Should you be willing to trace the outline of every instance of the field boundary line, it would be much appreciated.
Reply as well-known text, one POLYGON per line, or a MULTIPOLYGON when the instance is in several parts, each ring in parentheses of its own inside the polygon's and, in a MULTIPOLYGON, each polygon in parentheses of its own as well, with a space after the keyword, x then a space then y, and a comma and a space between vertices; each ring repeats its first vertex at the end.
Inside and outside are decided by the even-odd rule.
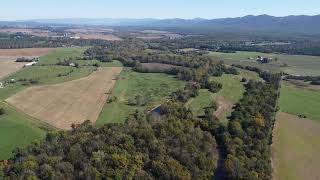
POLYGON ((30 119, 26 119, 26 121, 27 121, 40 128, 41 129, 45 129, 43 130, 50 131, 59 130, 59 129, 51 125, 50 124, 43 121, 41 121, 41 120, 29 115, 12 105, 6 101, 0 101, 10 108, 19 113, 29 118, 30 119))

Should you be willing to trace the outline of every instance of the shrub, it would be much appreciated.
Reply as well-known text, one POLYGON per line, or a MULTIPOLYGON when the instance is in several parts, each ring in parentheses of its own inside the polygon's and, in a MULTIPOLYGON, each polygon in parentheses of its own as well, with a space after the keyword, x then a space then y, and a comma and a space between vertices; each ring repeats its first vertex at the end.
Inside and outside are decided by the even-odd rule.
POLYGON ((4 114, 5 114, 5 112, 4 108, 0 108, 0 116, 4 114))

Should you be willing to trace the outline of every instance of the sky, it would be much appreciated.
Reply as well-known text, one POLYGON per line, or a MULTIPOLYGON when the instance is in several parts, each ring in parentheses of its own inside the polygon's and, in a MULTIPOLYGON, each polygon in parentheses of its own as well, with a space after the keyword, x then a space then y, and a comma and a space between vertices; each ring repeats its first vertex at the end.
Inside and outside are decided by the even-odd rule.
POLYGON ((266 14, 276 16, 299 15, 315 15, 320 14, 320 0, 1 0, 0 9, 0 20, 15 20, 38 19, 76 18, 162 18, 179 18, 190 19, 199 17, 209 19, 231 17, 238 17, 248 15, 257 15, 266 14))

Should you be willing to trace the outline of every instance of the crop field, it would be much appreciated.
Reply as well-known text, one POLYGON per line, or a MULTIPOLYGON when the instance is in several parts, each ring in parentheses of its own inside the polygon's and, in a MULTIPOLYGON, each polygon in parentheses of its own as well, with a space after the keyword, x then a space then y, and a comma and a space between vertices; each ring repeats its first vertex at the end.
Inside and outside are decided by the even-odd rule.
POLYGON ((106 101, 108 92, 112 89, 115 83, 115 79, 122 69, 117 67, 111 68, 102 68, 93 73, 89 76, 81 79, 53 85, 39 86, 31 87, 5 100, 22 111, 57 128, 64 129, 70 129, 72 124, 80 124, 87 120, 94 122, 96 121, 101 110, 106 101))
POLYGON ((22 62, 15 62, 16 59, 20 57, 32 58, 46 55, 47 54, 54 50, 55 49, 49 48, 30 48, 28 49, 0 49, 0 79, 1 79, 17 71, 23 67, 26 63, 22 62))
POLYGON ((82 39, 97 39, 111 41, 118 41, 122 40, 122 39, 112 34, 98 33, 76 33, 75 36, 77 36, 81 38, 82 39))
POLYGON ((229 53, 212 52, 210 55, 220 59, 229 64, 240 64, 246 66, 253 66, 268 70, 275 72, 283 71, 290 74, 297 75, 320 75, 320 57, 314 56, 295 55, 275 54, 270 54, 255 52, 245 52, 229 53), (255 61, 258 56, 267 57, 273 58, 273 59, 277 58, 277 60, 267 64, 262 64, 255 61))
POLYGON ((6 60, 8 59, 4 60, 0 59, 0 80, 5 77, 17 71, 23 67, 25 63, 18 63, 14 61, 16 60, 6 60))
POLYGON ((0 100, 8 97, 26 88, 31 85, 25 85, 25 79, 28 80, 32 79, 37 81, 36 85, 53 84, 60 83, 77 79, 87 76, 93 72, 97 68, 93 67, 87 67, 77 68, 62 66, 32 66, 24 69, 12 75, 8 76, 5 80, 14 79, 18 82, 12 84, 8 84, 4 89, 0 89, 0 100))
POLYGON ((117 41, 122 40, 121 38, 116 36, 110 33, 114 32, 114 30, 113 29, 105 28, 91 28, 87 27, 87 28, 70 29, 66 31, 73 33, 75 37, 76 36, 79 37, 83 39, 98 39, 110 41, 117 41))
POLYGON ((239 69, 240 73, 239 75, 228 75, 224 74, 223 76, 219 77, 213 77, 210 79, 222 84, 223 86, 221 90, 218 93, 214 94, 204 89, 200 90, 199 94, 196 98, 192 98, 186 105, 191 108, 193 112, 196 116, 200 116, 204 115, 204 109, 209 106, 214 100, 218 105, 218 109, 216 114, 220 120, 225 120, 232 110, 232 106, 241 99, 243 94, 245 90, 243 84, 240 82, 242 78, 250 79, 260 81, 260 77, 256 73, 244 70, 239 69))
MULTIPOLYGON (((13 74, 6 77, 3 81, 7 81, 14 78, 17 82, 13 84, 7 84, 6 88, 0 89, 0 100, 5 99, 31 85, 23 85, 24 80, 35 80, 38 82, 33 85, 43 85, 61 83, 85 77, 89 75, 96 70, 96 67, 92 66, 96 61, 76 61, 82 66, 79 68, 64 66, 60 66, 54 65, 58 62, 58 58, 62 60, 62 59, 72 57, 70 58, 80 57, 85 50, 85 48, 58 48, 51 52, 45 56, 40 57, 39 63, 37 65, 21 69, 21 70, 13 74)), ((98 62, 99 65, 103 67, 120 67, 123 65, 118 61, 114 61, 110 63, 104 63, 98 62)))
POLYGON ((320 123, 318 122, 307 119, 301 119, 296 116, 285 113, 278 113, 276 122, 274 130, 274 135, 272 149, 272 160, 274 172, 273 177, 274 180, 299 180, 303 179, 314 180, 320 180, 320 173, 319 169, 320 163, 320 158, 319 154, 320 150, 320 145, 319 141, 320 133, 320 123))
POLYGON ((97 124, 100 125, 108 123, 119 123, 124 122, 128 115, 128 114, 133 113, 137 109, 142 111, 156 107, 166 100, 166 99, 171 93, 176 91, 184 86, 184 82, 177 79, 173 76, 157 73, 138 73, 133 71, 129 69, 124 69, 120 75, 112 92, 111 98, 112 97, 117 99, 110 103, 106 103, 98 119, 97 124), (148 103, 143 106, 137 106, 128 105, 128 100, 140 95, 148 99, 148 103))
POLYGON ((19 147, 24 147, 34 141, 41 139, 45 135, 45 131, 39 128, 38 124, 33 123, 34 119, 24 114, 19 112, 10 106, 5 103, 0 101, 0 107, 5 108, 5 114, 0 116, 0 160, 2 160, 10 158, 13 150, 19 147))
POLYGON ((305 115, 307 118, 318 121, 320 122, 320 113, 319 109, 320 105, 320 90, 311 90, 304 88, 299 88, 282 83, 280 99, 280 106, 282 111, 285 112, 292 114, 299 115, 305 115))
POLYGON ((25 49, 0 49, 0 57, 8 57, 12 58, 23 57, 38 57, 46 55, 52 51, 56 50, 53 48, 27 48, 25 49))

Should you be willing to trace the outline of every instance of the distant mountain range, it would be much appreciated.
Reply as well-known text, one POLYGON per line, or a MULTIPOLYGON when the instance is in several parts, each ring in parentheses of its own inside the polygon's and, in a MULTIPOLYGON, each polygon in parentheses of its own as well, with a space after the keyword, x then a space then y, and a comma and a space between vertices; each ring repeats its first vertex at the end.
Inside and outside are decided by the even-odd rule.
POLYGON ((10 23, 16 23, 45 24, 74 25, 92 25, 115 26, 133 26, 138 27, 161 28, 173 28, 196 29, 205 29, 208 31, 212 30, 213 31, 250 31, 283 32, 291 32, 309 34, 320 34, 320 15, 312 16, 304 16, 306 15, 296 16, 276 17, 267 15, 263 15, 255 16, 250 15, 248 16, 233 18, 211 19, 204 19, 200 18, 192 19, 112 19, 108 18, 104 19, 91 19, 81 18, 59 19, 38 19, 26 21, 16 21, 10 23))

